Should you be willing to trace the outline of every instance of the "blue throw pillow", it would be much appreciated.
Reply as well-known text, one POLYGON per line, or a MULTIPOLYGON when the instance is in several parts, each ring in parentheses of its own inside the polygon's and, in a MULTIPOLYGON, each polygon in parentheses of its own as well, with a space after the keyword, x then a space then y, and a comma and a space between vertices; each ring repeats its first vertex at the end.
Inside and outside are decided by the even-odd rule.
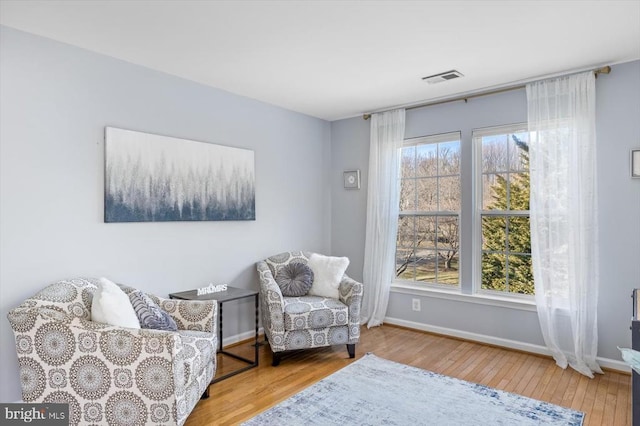
POLYGON ((140 327, 144 329, 153 329, 171 331, 177 331, 177 325, 171 316, 160 308, 154 301, 141 291, 135 290, 129 294, 130 301, 140 323, 140 327))
POLYGON ((280 288, 283 296, 292 297, 297 297, 306 295, 313 284, 314 274, 310 267, 300 262, 292 262, 278 269, 275 279, 276 282, 280 288))

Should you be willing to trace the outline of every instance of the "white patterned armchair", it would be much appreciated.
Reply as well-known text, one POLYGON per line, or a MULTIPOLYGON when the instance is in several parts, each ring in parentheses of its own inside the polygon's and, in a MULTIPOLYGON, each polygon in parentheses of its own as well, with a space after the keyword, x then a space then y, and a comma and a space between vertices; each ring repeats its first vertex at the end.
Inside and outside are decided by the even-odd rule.
MULTIPOLYGON (((79 278, 57 282, 48 286, 9 312, 8 318, 15 335, 23 398, 24 402, 69 403, 70 424, 103 424, 116 425, 171 424, 182 425, 202 395, 208 395, 208 387, 215 373, 217 340, 216 327, 217 306, 215 301, 199 301, 171 300, 147 295, 174 319, 178 327, 178 332, 143 329, 124 328, 91 321, 91 304, 98 280, 79 278)), ((121 285, 125 293, 129 294, 136 289, 121 285)))
POLYGON ((360 313, 363 291, 363 285, 344 274, 340 282, 338 299, 319 296, 306 295, 298 297, 289 297, 283 296, 281 289, 275 279, 276 275, 280 268, 294 262, 306 264, 313 253, 300 251, 286 252, 268 258, 257 263, 260 282, 262 324, 273 355, 272 365, 277 366, 280 362, 282 353, 291 350, 322 347, 346 343, 350 359, 355 357, 355 344, 359 341, 360 331, 360 313))

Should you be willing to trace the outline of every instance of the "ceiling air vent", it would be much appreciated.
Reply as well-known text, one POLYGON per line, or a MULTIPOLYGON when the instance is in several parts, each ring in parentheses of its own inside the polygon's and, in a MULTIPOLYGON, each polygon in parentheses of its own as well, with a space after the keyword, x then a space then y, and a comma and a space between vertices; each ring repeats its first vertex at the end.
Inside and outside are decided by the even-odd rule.
POLYGON ((449 71, 421 78, 429 84, 434 84, 461 77, 464 75, 456 70, 449 71))

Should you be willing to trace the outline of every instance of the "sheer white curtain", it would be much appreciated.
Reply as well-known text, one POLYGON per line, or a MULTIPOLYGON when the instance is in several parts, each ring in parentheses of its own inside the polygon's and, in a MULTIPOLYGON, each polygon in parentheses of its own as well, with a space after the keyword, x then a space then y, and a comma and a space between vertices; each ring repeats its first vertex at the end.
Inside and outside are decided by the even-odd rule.
POLYGON ((592 72, 578 74, 527 84, 528 124, 530 133, 531 239, 537 310, 545 343, 559 366, 565 369, 568 365, 586 376, 593 377, 593 372, 602 373, 596 361, 597 351, 597 310, 599 273, 597 252, 598 244, 596 184, 595 77, 592 72))
POLYGON ((399 207, 399 185, 398 172, 400 157, 399 151, 403 145, 405 122, 405 109, 400 109, 387 112, 374 114, 371 118, 370 143, 366 232, 363 275, 364 292, 362 310, 362 323, 367 323, 368 328, 382 324, 388 304, 390 286, 395 274, 395 248, 399 207))

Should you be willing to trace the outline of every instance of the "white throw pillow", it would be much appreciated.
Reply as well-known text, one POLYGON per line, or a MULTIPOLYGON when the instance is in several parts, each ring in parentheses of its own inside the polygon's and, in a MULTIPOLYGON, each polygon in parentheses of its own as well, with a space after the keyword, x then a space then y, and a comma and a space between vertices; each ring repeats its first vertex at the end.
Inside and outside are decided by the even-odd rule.
POLYGON ((91 312, 91 317, 92 321, 99 322, 122 327, 140 329, 140 323, 128 297, 120 287, 111 281, 105 278, 100 278, 100 284, 93 297, 91 312))
POLYGON ((308 261, 308 265, 314 273, 314 278, 313 283, 308 293, 310 295, 314 295, 339 299, 339 285, 346 270, 349 264, 349 259, 346 257, 335 257, 325 256, 315 253, 310 256, 308 261))

